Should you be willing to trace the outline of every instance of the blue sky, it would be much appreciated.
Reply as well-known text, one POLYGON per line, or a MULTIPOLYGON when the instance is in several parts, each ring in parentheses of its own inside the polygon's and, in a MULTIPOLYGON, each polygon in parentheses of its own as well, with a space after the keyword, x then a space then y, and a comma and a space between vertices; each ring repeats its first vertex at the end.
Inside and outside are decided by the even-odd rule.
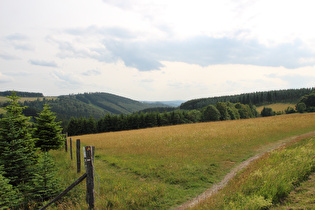
POLYGON ((315 33, 312 22, 315 18, 314 3, 310 0, 289 1, 279 0, 225 0, 219 1, 207 0, 158 0, 93 0, 89 1, 79 0, 55 1, 32 0, 1 0, 0 8, 0 91, 11 90, 42 92, 46 96, 51 96, 89 92, 107 92, 138 100, 154 101, 173 100, 183 100, 258 91, 310 87, 314 87, 315 75, 315 33))

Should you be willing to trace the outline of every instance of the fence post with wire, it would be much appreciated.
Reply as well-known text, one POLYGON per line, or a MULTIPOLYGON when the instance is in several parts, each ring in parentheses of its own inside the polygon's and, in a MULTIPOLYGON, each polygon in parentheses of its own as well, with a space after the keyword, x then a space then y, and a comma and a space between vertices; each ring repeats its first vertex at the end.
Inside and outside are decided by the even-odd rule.
POLYGON ((86 171, 83 175, 74 182, 65 190, 47 204, 41 208, 41 210, 45 209, 52 204, 59 200, 59 199, 65 195, 77 185, 80 183, 86 178, 86 190, 87 188, 86 195, 86 200, 89 206, 89 209, 94 209, 95 205, 95 200, 94 179, 94 159, 95 147, 93 146, 85 146, 87 147, 83 147, 84 158, 86 171))

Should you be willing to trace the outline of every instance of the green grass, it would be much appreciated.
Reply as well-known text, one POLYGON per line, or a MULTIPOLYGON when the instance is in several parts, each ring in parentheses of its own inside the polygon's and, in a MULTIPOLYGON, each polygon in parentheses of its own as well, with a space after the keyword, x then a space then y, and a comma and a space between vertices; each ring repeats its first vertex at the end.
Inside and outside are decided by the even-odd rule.
POLYGON ((315 172, 315 137, 311 137, 295 143, 286 148, 284 148, 271 152, 255 162, 246 169, 240 173, 218 194, 198 206, 197 209, 266 209, 280 203, 283 199, 287 197, 292 190, 299 186, 301 182, 305 181, 312 172, 315 172))
MULTIPOLYGON (((72 137, 73 141, 79 138, 84 145, 93 145, 97 148, 95 153, 96 191, 96 207, 100 209, 109 208, 120 209, 159 208, 166 209, 178 206, 199 194, 216 183, 235 165, 269 147, 281 139, 315 130, 315 113, 309 114, 296 114, 254 119, 191 124, 125 131, 72 137)), ((70 164, 63 161, 69 161, 69 153, 65 159, 64 152, 54 154, 58 158, 60 170, 74 175, 66 175, 65 183, 71 184, 77 177, 75 167, 75 160, 70 164)), ((75 196, 79 206, 86 206, 84 184, 80 185, 75 196)), ((62 171, 59 176, 64 177, 62 171)))
POLYGON ((290 193, 286 199, 282 201, 280 205, 276 207, 271 208, 276 210, 285 209, 315 209, 315 173, 313 173, 309 178, 308 180, 302 183, 299 187, 295 188, 295 190, 290 193))

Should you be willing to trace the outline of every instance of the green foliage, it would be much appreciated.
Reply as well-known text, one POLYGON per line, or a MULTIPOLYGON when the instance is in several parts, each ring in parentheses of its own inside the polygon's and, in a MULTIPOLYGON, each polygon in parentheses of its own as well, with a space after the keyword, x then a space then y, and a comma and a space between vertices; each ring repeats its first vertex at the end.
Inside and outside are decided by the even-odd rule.
POLYGON ((7 97, 11 100, 4 109, 8 110, 0 122, 0 184, 1 191, 0 208, 6 208, 11 207, 15 209, 20 208, 27 208, 31 206, 36 206, 32 200, 34 199, 42 201, 50 197, 55 195, 58 185, 53 177, 54 175, 52 171, 53 165, 51 157, 46 153, 40 154, 38 159, 38 153, 35 143, 41 142, 39 146, 45 151, 57 147, 56 143, 59 139, 51 134, 55 133, 59 134, 61 130, 59 124, 54 122, 55 116, 50 112, 49 107, 45 106, 44 110, 37 119, 38 123, 35 125, 35 129, 31 128, 30 118, 24 116, 22 112, 25 107, 20 107, 17 96, 14 92, 12 95, 7 97), (36 137, 31 135, 35 133, 36 137), (49 140, 53 140, 52 144, 49 140), (10 203, 8 205, 8 198, 10 203))
POLYGON ((24 179, 29 177, 31 173, 30 168, 33 164, 35 160, 34 140, 31 135, 32 130, 27 122, 29 119, 21 114, 24 107, 20 107, 17 101, 19 97, 18 98, 14 92, 13 95, 8 97, 12 100, 9 105, 5 108, 7 111, 5 117, 0 120, 0 165, 4 165, 4 171, 6 172, 4 176, 10 180, 10 184, 14 186, 19 186, 20 190, 25 190, 23 187, 27 181, 24 179))
POLYGON ((0 166, 0 207, 2 209, 8 209, 12 207, 17 206, 21 200, 20 196, 15 188, 9 183, 11 181, 4 176, 2 175, 5 173, 2 166, 0 166))
POLYGON ((305 103, 303 102, 301 102, 296 105, 296 110, 300 113, 302 113, 306 111, 306 107, 307 108, 305 103))
POLYGON ((216 107, 220 113, 220 120, 229 120, 231 118, 228 111, 228 107, 227 107, 226 103, 222 102, 218 102, 216 105, 216 107))
POLYGON ((48 151, 51 149, 59 149, 63 144, 64 140, 60 134, 62 130, 60 126, 60 122, 55 122, 56 117, 54 113, 50 111, 50 108, 46 103, 43 110, 39 115, 39 117, 36 117, 35 129, 34 132, 33 137, 37 139, 35 145, 35 146, 39 148, 43 151, 48 151))
POLYGON ((48 152, 42 152, 39 156, 38 162, 37 163, 34 168, 35 168, 32 180, 31 179, 32 185, 32 193, 33 191, 32 198, 33 200, 42 202, 51 198, 52 197, 56 196, 60 191, 60 179, 56 178, 56 170, 53 158, 52 157, 48 152))
POLYGON ((262 111, 261 110, 261 115, 262 117, 273 116, 275 115, 275 112, 271 109, 273 108, 264 107, 262 111))
POLYGON ((203 120, 206 121, 216 121, 220 120, 221 116, 221 115, 218 109, 213 105, 210 105, 206 107, 203 110, 203 120))
POLYGON ((307 112, 314 112, 315 110, 315 91, 313 92, 308 95, 303 96, 299 101, 296 106, 296 108, 300 113, 301 111, 301 113, 306 111, 307 112))

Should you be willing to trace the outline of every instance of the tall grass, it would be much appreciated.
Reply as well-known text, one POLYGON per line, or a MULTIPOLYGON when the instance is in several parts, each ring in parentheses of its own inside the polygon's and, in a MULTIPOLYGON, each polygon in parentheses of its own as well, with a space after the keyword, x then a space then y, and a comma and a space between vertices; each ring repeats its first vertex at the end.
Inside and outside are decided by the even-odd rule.
POLYGON ((315 170, 315 137, 305 139, 292 145, 285 149, 284 148, 277 150, 265 155, 263 158, 258 160, 232 180, 221 192, 207 201, 197 207, 197 209, 265 209, 277 204, 283 199, 315 170))
POLYGON ((168 208, 177 206, 201 193, 219 180, 234 166, 244 160, 271 146, 276 142, 281 139, 315 130, 315 114, 301 114, 285 115, 273 117, 242 120, 180 125, 146 129, 71 137, 79 140, 86 145, 92 145, 96 146, 95 159, 96 181, 96 206, 101 209, 108 208, 122 209, 127 208, 133 209, 144 208, 168 208))

